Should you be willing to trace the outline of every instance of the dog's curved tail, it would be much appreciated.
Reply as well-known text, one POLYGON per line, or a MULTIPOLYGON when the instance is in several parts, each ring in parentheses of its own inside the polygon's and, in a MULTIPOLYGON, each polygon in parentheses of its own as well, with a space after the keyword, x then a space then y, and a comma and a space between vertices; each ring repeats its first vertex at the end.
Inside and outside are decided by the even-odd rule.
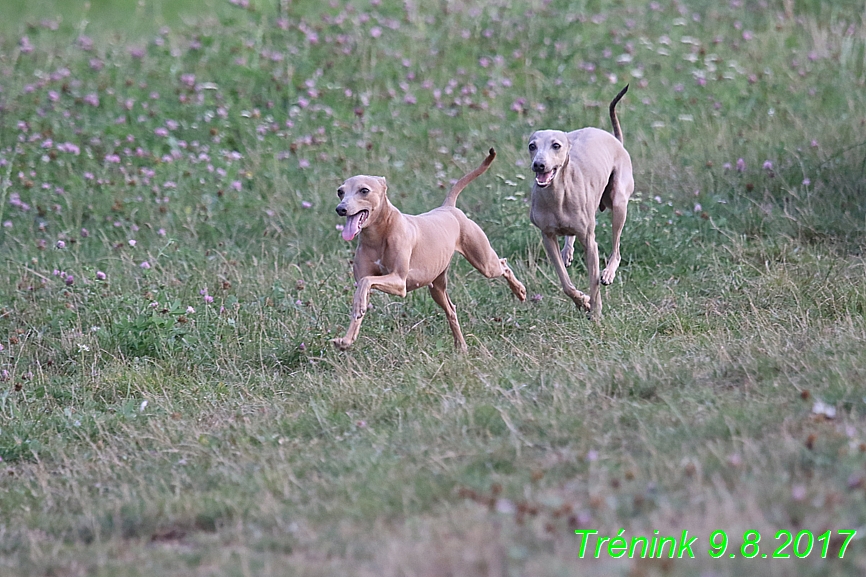
POLYGON ((460 192, 471 182, 486 171, 495 158, 497 152, 491 147, 488 155, 481 165, 472 171, 463 176, 451 189, 443 202, 442 206, 456 206, 456 199, 460 192))
POLYGON ((627 84, 615 97, 610 104, 609 109, 610 118, 613 126, 613 134, 620 142, 624 144, 621 128, 616 113, 615 108, 617 104, 626 93, 628 91, 629 85, 627 84))

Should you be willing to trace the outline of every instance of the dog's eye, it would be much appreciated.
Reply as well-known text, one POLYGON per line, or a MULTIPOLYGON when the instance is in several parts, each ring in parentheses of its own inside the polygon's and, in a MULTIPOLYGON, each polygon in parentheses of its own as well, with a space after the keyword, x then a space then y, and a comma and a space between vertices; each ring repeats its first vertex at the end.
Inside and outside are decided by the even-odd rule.
POLYGON ((560 144, 555 142, 555 143, 552 144, 552 148, 555 150, 559 150, 561 147, 561 145, 560 144))
POLYGON ((359 190, 359 193, 365 195, 369 193, 370 191, 368 188, 364 187, 359 190))
POLYGON ((537 147, 535 143, 534 142, 529 144, 529 151, 531 152, 535 151, 537 147))
POLYGON ((344 195, 344 193, 343 189, 339 188, 341 189, 337 189, 337 194, 338 198, 342 199, 344 195))

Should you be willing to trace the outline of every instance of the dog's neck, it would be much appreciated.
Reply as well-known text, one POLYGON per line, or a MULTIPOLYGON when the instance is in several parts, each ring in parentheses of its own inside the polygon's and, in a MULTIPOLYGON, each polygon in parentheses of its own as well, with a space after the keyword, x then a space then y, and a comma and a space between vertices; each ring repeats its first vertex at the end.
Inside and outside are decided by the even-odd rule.
POLYGON ((377 247, 384 246, 384 240, 389 236, 390 232, 394 229, 395 221, 401 214, 399 210, 391 204, 386 194, 380 204, 376 206, 375 210, 371 210, 367 226, 362 229, 360 233, 360 242, 365 245, 373 247, 377 247))

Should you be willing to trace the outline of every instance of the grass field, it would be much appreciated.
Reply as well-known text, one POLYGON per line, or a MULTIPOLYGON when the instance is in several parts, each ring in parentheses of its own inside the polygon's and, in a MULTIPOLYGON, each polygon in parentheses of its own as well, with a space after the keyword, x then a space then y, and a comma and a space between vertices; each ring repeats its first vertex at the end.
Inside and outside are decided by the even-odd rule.
MULTIPOLYGON (((0 575, 145 575, 622 576, 855 575, 866 573, 866 13, 863 2, 809 0, 646 3, 629 0, 452 2, 237 2, 32 4, 3 13, 0 69, 0 575), (438 206, 452 181, 480 162, 491 145, 500 153, 492 168, 462 193, 458 205, 481 225, 533 297, 518 304, 503 281, 488 281, 456 256, 449 283, 470 352, 456 355, 445 318, 425 290, 401 299, 376 293, 354 350, 340 354, 330 344, 350 319, 352 245, 339 238, 335 188, 353 173, 385 175, 393 203, 410 214, 438 206), (591 324, 562 293, 527 214, 531 181, 525 142, 535 128, 609 127, 605 106, 626 82, 632 87, 618 109, 636 180, 617 281, 603 290, 604 319, 591 324), (580 558, 578 529, 613 536, 691 535, 695 559, 612 559, 606 547, 580 558)), ((609 252, 609 215, 599 214, 600 252, 609 252)), ((577 261, 570 272, 578 287, 586 289, 585 268, 577 261)))

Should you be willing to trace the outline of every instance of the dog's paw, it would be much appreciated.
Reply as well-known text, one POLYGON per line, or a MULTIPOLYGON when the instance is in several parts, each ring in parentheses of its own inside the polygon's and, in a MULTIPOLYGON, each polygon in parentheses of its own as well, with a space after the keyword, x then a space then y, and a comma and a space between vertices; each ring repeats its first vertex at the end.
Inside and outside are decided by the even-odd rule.
POLYGON ((574 251, 574 247, 566 245, 561 252, 561 257, 565 267, 569 267, 573 263, 574 251))
POLYGON ((511 286, 513 294, 522 302, 526 301, 527 292, 525 287, 520 281, 516 281, 516 285, 511 286))
POLYGON ((591 313, 590 298, 587 294, 580 293, 577 298, 573 299, 575 303, 579 310, 585 311, 589 316, 591 313))
POLYGON ((346 351, 351 347, 352 343, 347 341, 345 338, 341 337, 339 338, 335 338, 331 340, 332 344, 340 351, 346 351))
POLYGON ((607 266, 602 271, 600 275, 600 282, 604 285, 610 285, 614 281, 616 273, 620 264, 620 257, 617 255, 613 255, 607 262, 607 266))
POLYGON ((580 294, 573 296, 569 295, 576 306, 579 310, 588 312, 590 309, 589 300, 589 296, 580 294))

